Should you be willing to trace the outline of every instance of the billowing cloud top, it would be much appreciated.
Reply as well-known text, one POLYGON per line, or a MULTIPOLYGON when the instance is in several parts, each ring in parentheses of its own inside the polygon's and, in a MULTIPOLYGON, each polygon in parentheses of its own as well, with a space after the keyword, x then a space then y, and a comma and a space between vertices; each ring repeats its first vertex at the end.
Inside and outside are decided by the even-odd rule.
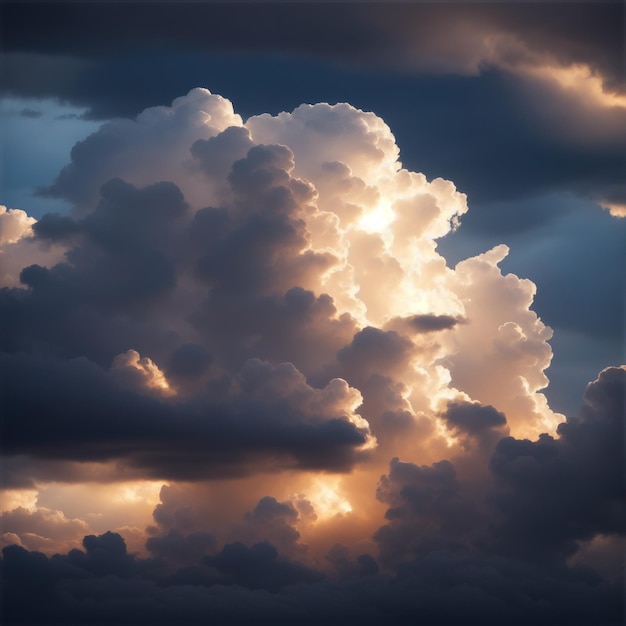
POLYGON ((550 362, 549 332, 530 310, 534 285, 512 275, 502 277, 497 264, 507 253, 503 246, 449 269, 434 242, 454 228, 468 204, 452 183, 403 170, 392 132, 380 118, 345 104, 302 105, 292 113, 252 117, 244 124, 226 99, 197 88, 169 106, 145 110, 136 120, 112 120, 74 148, 71 159, 49 191, 75 203, 72 216, 49 214, 36 223, 19 211, 4 213, 8 226, 2 255, 23 259, 25 248, 41 254, 63 251, 63 262, 26 265, 19 272, 19 285, 2 293, 8 331, 4 340, 4 367, 10 377, 5 452, 67 459, 100 458, 148 468, 157 477, 180 475, 174 459, 194 452, 201 477, 224 465, 237 472, 247 461, 286 456, 282 463, 311 467, 344 468, 375 447, 380 412, 402 410, 447 425, 436 416, 450 400, 476 400, 505 412, 513 432, 536 434, 559 423, 538 391, 548 383, 542 372, 550 362), (382 407, 374 379, 400 394, 382 407), (168 443, 180 441, 175 452, 168 443))
MULTIPOLYGON (((299 620, 338 578, 337 610, 353 613, 371 584, 382 590, 366 623, 378 623, 386 605, 399 606, 393 619, 490 615, 496 624, 516 613, 524 624, 541 617, 531 589, 536 580, 554 602, 553 618, 585 617, 615 613, 614 588, 599 575, 569 570, 569 559, 623 533, 624 511, 615 477, 625 368, 608 368, 588 387, 580 417, 568 420, 551 410, 541 390, 547 386, 551 331, 531 309, 536 285, 499 269, 509 250, 504 244, 448 268, 436 242, 457 228, 469 206, 452 182, 403 169, 393 134, 381 118, 347 104, 302 105, 290 113, 254 116, 244 122, 226 98, 196 88, 170 105, 147 109, 134 120, 112 120, 74 147, 71 160, 46 192, 73 204, 70 215, 48 214, 36 222, 18 209, 0 213, 4 286, 0 293, 4 327, 0 364, 4 381, 3 485, 24 490, 50 483, 170 481, 161 489, 143 559, 128 553, 119 533, 87 534, 80 549, 50 560, 25 549, 46 545, 40 534, 47 527, 85 530, 83 522, 46 507, 15 507, 7 516, 7 548, 4 564, 21 594, 29 591, 19 572, 44 570, 48 580, 62 581, 67 595, 51 600, 53 614, 80 621, 92 619, 93 580, 142 581, 124 604, 134 616, 146 594, 168 605, 165 613, 150 609, 141 619, 169 619, 180 607, 180 588, 205 589, 184 613, 190 618, 216 607, 229 585, 245 607, 259 600, 261 618, 271 620, 283 602, 282 621, 299 620), (566 604, 578 588, 590 608, 566 604), (435 610, 449 592, 457 599, 448 609, 435 610), (440 571, 445 583, 433 584, 427 572, 440 571), (90 597, 80 608, 66 598, 90 597)), ((17 592, 9 607, 11 619, 21 620, 17 592)), ((23 617, 42 621, 37 606, 23 617)), ((59 531, 57 545, 67 546, 67 536, 59 531)))

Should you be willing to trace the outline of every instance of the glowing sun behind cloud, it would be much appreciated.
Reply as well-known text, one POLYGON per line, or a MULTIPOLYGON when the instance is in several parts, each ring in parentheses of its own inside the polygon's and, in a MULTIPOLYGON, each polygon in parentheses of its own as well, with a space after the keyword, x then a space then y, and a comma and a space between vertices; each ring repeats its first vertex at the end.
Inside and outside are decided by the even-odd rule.
POLYGON ((306 494, 313 506, 318 517, 323 520, 339 515, 345 515, 352 512, 352 507, 348 499, 340 495, 339 479, 330 480, 321 478, 316 480, 313 486, 306 494))

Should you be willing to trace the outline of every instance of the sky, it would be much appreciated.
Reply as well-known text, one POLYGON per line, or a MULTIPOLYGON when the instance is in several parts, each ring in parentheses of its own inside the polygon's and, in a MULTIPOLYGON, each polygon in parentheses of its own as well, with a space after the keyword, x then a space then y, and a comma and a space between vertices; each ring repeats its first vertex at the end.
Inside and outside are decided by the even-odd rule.
POLYGON ((3 2, 1 64, 0 275, 2 418, 1 506, 3 618, 5 624, 416 624, 622 624, 626 525, 624 433, 626 398, 626 5, 622 2, 346 2, 88 2, 3 2))

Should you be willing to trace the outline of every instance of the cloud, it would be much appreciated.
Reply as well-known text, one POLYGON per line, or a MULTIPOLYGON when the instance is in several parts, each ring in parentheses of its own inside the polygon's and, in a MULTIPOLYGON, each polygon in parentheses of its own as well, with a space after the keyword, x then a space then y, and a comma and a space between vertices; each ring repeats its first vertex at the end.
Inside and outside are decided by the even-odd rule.
MULTIPOLYGON (((620 474, 620 433, 626 368, 605 369, 585 391, 585 404, 579 415, 559 426, 559 439, 543 436, 534 442, 503 437, 490 460, 478 451, 478 459, 490 468, 492 480, 478 485, 455 471, 455 462, 440 461, 424 467, 393 458, 388 475, 382 478, 376 495, 388 505, 387 522, 375 535, 386 572, 380 572, 372 556, 364 553, 353 559, 348 548, 335 544, 327 557, 335 572, 331 581, 321 570, 287 558, 268 541, 255 543, 229 542, 218 549, 212 534, 166 530, 171 523, 185 527, 186 509, 158 509, 154 516, 164 532, 147 540, 154 556, 145 560, 128 554, 122 536, 112 533, 85 536, 82 549, 51 557, 14 545, 4 549, 2 563, 6 594, 5 617, 12 623, 25 623, 44 618, 62 622, 97 618, 113 624, 123 614, 137 623, 167 623, 175 612, 186 622, 211 613, 220 623, 249 619, 252 611, 257 620, 286 624, 296 618, 310 624, 324 617, 362 613, 362 623, 377 624, 384 614, 389 624, 408 624, 417 617, 434 624, 461 618, 482 624, 575 621, 579 623, 619 623, 622 601, 620 580, 605 581, 584 562, 611 568, 611 555, 588 551, 588 539, 624 535, 624 515, 620 474), (577 550, 581 561, 571 567, 565 564, 577 550), (40 601, 23 603, 28 596, 40 601)), ((292 525, 299 519, 294 505, 265 496, 245 518, 241 532, 273 533, 288 548, 298 536, 292 525)), ((471 430, 500 426, 503 420, 488 407, 452 406, 448 413, 466 424, 471 411, 471 430)), ((27 516, 20 508, 9 519, 27 516)), ((39 513, 37 520, 48 519, 47 512, 39 513)))
MULTIPOLYGON (((38 490, 39 510, 7 512, 16 523, 7 539, 22 543, 5 550, 10 620, 41 621, 44 609, 36 605, 19 614, 20 598, 41 594, 53 619, 114 622, 120 615, 158 623, 181 611, 186 620, 213 612, 218 623, 257 616, 274 622, 352 615, 377 624, 388 611, 392 623, 456 621, 461 614, 481 623, 579 618, 582 623, 617 615, 616 587, 589 566, 605 561, 590 544, 620 535, 624 523, 616 469, 624 368, 607 369, 587 389, 583 412, 568 420, 551 410, 544 395, 551 356, 551 331, 532 309, 536 288, 532 281, 501 271, 509 247, 500 245, 448 267, 436 243, 458 227, 468 201, 452 182, 403 169, 393 134, 381 118, 347 104, 302 105, 291 112, 241 119, 226 99, 196 88, 169 106, 145 110, 138 119, 109 121, 77 147, 51 189, 75 205, 69 215, 45 215, 36 224, 18 212, 18 244, 59 250, 59 261, 38 264, 23 260, 18 284, 0 291, 5 327, 0 365, 5 385, 3 435, 5 486, 38 490), (120 533, 87 534, 82 549, 47 558, 31 549, 55 550, 49 543, 27 543, 40 517, 55 529, 42 496, 48 483, 123 483, 167 480, 146 533, 148 557, 129 554, 120 533)), ((65 526, 83 518, 63 514, 65 526)), ((128 530, 135 545, 140 531, 128 530)))
POLYGON ((184 535, 179 530, 170 530, 168 533, 150 537, 146 541, 146 546, 150 553, 156 557, 162 559, 168 563, 178 565, 190 565, 197 564, 201 555, 215 552, 216 544, 216 539, 211 533, 205 532, 197 532, 184 535))
POLYGON ((433 176, 448 175, 475 200, 503 201, 570 189, 619 213, 624 201, 623 188, 615 200, 613 187, 621 185, 625 116, 621 59, 623 38, 620 3, 606 2, 599 8, 581 1, 571 10, 555 2, 548 5, 466 2, 448 5, 400 3, 391 11, 372 3, 363 6, 327 4, 320 7, 298 3, 251 3, 243 13, 227 6, 193 3, 176 11, 164 5, 147 14, 143 3, 103 10, 91 2, 88 12, 80 7, 41 7, 42 23, 56 25, 41 32, 18 5, 7 10, 5 21, 12 24, 6 44, 3 87, 7 94, 59 98, 90 109, 91 118, 104 119, 135 116, 146 107, 165 102, 208 79, 222 92, 234 94, 245 116, 321 99, 331 102, 347 100, 382 114, 402 139, 405 162, 433 176), (140 35, 129 25, 143 23, 140 35), (320 45, 319 31, 324 33, 324 45, 320 45), (171 69, 164 78, 162 65, 171 69))
POLYGON ((145 369, 130 365, 128 374, 120 370, 120 360, 110 375, 84 358, 65 361, 15 355, 3 357, 2 368, 11 390, 4 396, 8 419, 4 426, 5 455, 27 454, 44 458, 82 461, 118 459, 132 471, 141 470, 156 477, 174 477, 194 480, 224 473, 244 474, 254 469, 252 463, 327 468, 343 471, 356 461, 357 450, 370 442, 367 423, 353 411, 360 403, 360 394, 343 381, 334 380, 323 389, 312 389, 291 364, 274 367, 258 360, 249 361, 219 395, 200 395, 182 403, 167 402, 151 396, 155 375, 161 392, 164 378, 148 361, 143 361, 145 369), (131 378, 123 387, 118 381, 124 376, 131 378), (86 419, 85 407, 89 407, 89 420, 86 419), (148 393, 138 392, 147 386, 148 393))
POLYGON ((41 116, 43 112, 33 109, 28 108, 24 108, 20 111, 20 115, 24 117, 31 118, 37 118, 41 116))
POLYGON ((226 577, 227 584, 237 584, 252 589, 266 589, 274 592, 287 585, 302 583, 310 583, 320 579, 321 575, 298 564, 286 562, 280 559, 275 548, 270 543, 258 543, 249 548, 242 543, 226 544, 219 554, 205 558, 205 564, 214 567, 226 577))
POLYGON ((597 380, 588 385, 584 397, 585 402, 579 416, 560 425, 558 440, 545 434, 536 442, 506 438, 499 443, 490 466, 498 481, 496 502, 504 517, 497 526, 496 535, 508 548, 542 559, 573 554, 581 543, 599 534, 624 535, 626 512, 621 493, 623 489, 621 474, 623 462, 620 435, 626 379, 626 368, 603 369, 597 380))
MULTIPOLYGON (((335 59, 354 64, 441 72, 476 73, 489 63, 519 65, 528 60, 549 60, 560 66, 586 64, 602 75, 607 89, 617 90, 621 84, 621 68, 617 60, 621 49, 620 7, 610 4, 597 8, 581 2, 567 12, 560 6, 462 4, 457 6, 419 5, 396 6, 390 11, 381 6, 332 5, 321 7, 287 3, 279 7, 258 3, 250 4, 243 13, 231 7, 193 4, 176 11, 166 6, 157 7, 146 21, 146 9, 141 4, 105 11, 93 3, 86 7, 42 7, 42 24, 54 24, 54 28, 33 27, 28 20, 28 13, 18 6, 7 8, 6 21, 11 25, 5 46, 9 53, 54 54, 100 59, 109 55, 112 40, 127 55, 140 50, 167 47, 170 51, 183 50, 202 52, 228 51, 281 52, 335 59), (325 45, 321 48, 316 34, 325 32, 325 45), (135 22, 145 25, 139 36, 132 26, 135 22), (111 32, 121 35, 113 40, 111 32)), ((89 82, 86 76, 79 74, 78 86, 89 82)), ((12 77, 9 87, 17 88, 17 77, 12 77)))
POLYGON ((25 211, 18 209, 10 209, 0 204, 0 258, 2 262, 2 269, 0 275, 0 286, 18 286, 21 269, 28 263, 38 263, 45 266, 53 265, 61 260, 64 250, 55 245, 36 241, 33 236, 33 227, 36 223, 35 219, 29 216, 25 211))
POLYGON ((530 308, 536 289, 532 282, 511 274, 503 275, 497 267, 509 252, 508 246, 500 245, 485 253, 457 264, 455 274, 458 286, 458 293, 465 305, 465 314, 472 323, 458 326, 457 336, 468 348, 471 344, 475 349, 459 351, 449 358, 452 382, 482 404, 490 404, 506 414, 508 424, 515 431, 525 435, 525 428, 536 428, 541 432, 553 430, 561 418, 549 409, 544 395, 537 392, 549 384, 543 371, 549 366, 552 354, 547 342, 553 333, 530 308))
POLYGON ((204 89, 194 89, 187 96, 173 102, 171 107, 151 107, 134 120, 126 119, 114 120, 105 124, 96 132, 74 146, 72 153, 72 163, 62 170, 54 183, 42 193, 81 204, 84 209, 97 199, 99 190, 102 184, 115 177, 123 177, 125 181, 142 186, 148 183, 164 180, 176 182, 177 176, 183 175, 190 145, 195 141, 211 138, 228 127, 241 125, 241 118, 235 114, 229 101, 204 89), (160 166, 154 154, 155 149, 167 151, 168 157, 160 166), (149 162, 145 159, 150 153, 152 157, 149 162))
POLYGON ((458 440, 461 446, 472 454, 479 450, 482 455, 488 455, 492 453, 496 444, 502 437, 507 435, 509 431, 505 414, 495 410, 492 406, 483 406, 478 403, 458 402, 450 402, 442 417, 447 426, 458 440))
POLYGON ((89 526, 85 521, 78 519, 68 519, 62 511, 39 507, 32 510, 22 507, 18 507, 1 514, 3 534, 3 539, 8 545, 16 543, 30 550, 52 552, 67 551, 90 530, 89 526), (12 537, 5 537, 8 533, 12 537))
POLYGON ((24 237, 32 236, 32 226, 36 220, 28 216, 26 212, 18 209, 8 209, 4 206, 0 206, 0 245, 15 243, 24 237))
MULTIPOLYGON (((588 385, 580 414, 558 426, 558 439, 543 433, 536 441, 511 437, 501 432, 487 457, 477 445, 469 449, 476 461, 489 469, 490 479, 467 472, 467 459, 462 456, 424 466, 392 459, 389 474, 381 477, 376 496, 389 505, 386 515, 388 522, 375 533, 385 564, 409 561, 416 556, 439 550, 464 555, 474 552, 511 557, 518 560, 548 564, 563 563, 594 537, 623 536, 626 511, 621 496, 621 441, 618 436, 624 396, 626 368, 603 369, 596 381, 588 385), (455 466, 465 468, 462 474, 455 466)), ((476 435, 484 430, 503 427, 504 417, 489 406, 450 404, 446 416, 458 430, 476 435)))
POLYGON ((562 417, 551 412, 539 390, 548 383, 543 371, 550 363, 549 331, 530 309, 535 286, 497 268, 507 249, 501 246, 450 269, 436 250, 436 241, 454 229, 467 208, 466 197, 450 182, 402 169, 393 134, 381 118, 346 104, 301 105, 291 113, 255 116, 244 123, 225 98, 196 88, 167 107, 148 108, 135 120, 110 121, 78 145, 51 189, 76 205, 70 215, 47 214, 31 226, 33 244, 63 251, 62 263, 22 267, 19 288, 1 291, 6 328, 4 365, 14 386, 8 397, 7 454, 36 456, 48 460, 119 462, 131 473, 146 469, 151 476, 194 479, 198 460, 198 477, 249 473, 252 463, 345 471, 359 461, 381 463, 409 448, 408 432, 430 444, 433 461, 446 445, 440 415, 450 402, 476 400, 506 414, 511 432, 533 435, 554 428, 562 417), (59 423, 39 419, 48 402, 59 423), (98 428, 88 427, 83 417, 87 405, 90 413, 98 428), (384 444, 379 457, 373 452, 377 436, 384 444))

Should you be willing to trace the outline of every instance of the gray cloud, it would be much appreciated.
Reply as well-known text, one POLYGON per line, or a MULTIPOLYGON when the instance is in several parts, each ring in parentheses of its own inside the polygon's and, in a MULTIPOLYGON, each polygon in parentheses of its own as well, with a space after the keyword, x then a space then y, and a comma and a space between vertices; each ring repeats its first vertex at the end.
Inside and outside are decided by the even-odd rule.
POLYGON ((528 3, 432 5, 370 3, 363 5, 344 3, 322 6, 298 3, 283 3, 279 6, 263 3, 247 3, 243 12, 232 6, 194 3, 174 8, 166 4, 149 8, 141 3, 104 9, 96 3, 80 5, 39 4, 38 19, 34 24, 25 8, 11 2, 4 15, 8 25, 5 47, 8 52, 56 53, 95 59, 109 56, 112 41, 127 54, 136 50, 159 48, 216 51, 221 50, 267 52, 282 51, 341 59, 358 65, 364 63, 452 72, 474 72, 489 60, 484 42, 495 36, 517 36, 533 53, 551 55, 560 63, 588 63, 604 75, 609 86, 617 89, 621 84, 621 9, 618 3, 595 4, 580 2, 567 9, 559 4, 539 5, 528 3), (319 45, 318 32, 324 32, 324 47, 319 45), (136 23, 142 23, 141 33, 136 33, 136 23), (456 35, 452 41, 444 33, 456 35))
POLYGON ((4 453, 8 455, 25 454, 46 458, 85 461, 118 459, 131 468, 141 469, 148 476, 198 480, 212 476, 245 473, 278 466, 325 467, 343 471, 356 461, 355 450, 366 442, 365 433, 341 415, 308 408, 300 403, 313 401, 320 392, 307 386, 291 365, 276 369, 259 361, 248 361, 236 380, 226 384, 221 395, 215 387, 210 396, 200 395, 181 403, 170 403, 122 388, 112 376, 84 358, 66 361, 17 354, 2 356, 2 370, 7 390, 4 399, 4 453), (284 384, 293 389, 282 395, 280 391, 284 384))
MULTIPOLYGON (((63 262, 23 267, 20 286, 0 291, 5 327, 0 364, 4 385, 3 453, 8 457, 5 485, 20 487, 45 480, 167 479, 147 539, 148 559, 129 554, 120 534, 86 535, 82 549, 49 557, 13 545, 3 553, 9 622, 119 622, 120 618, 154 623, 212 617, 217 622, 315 623, 359 618, 362 623, 450 623, 464 617, 468 623, 615 622, 620 613, 619 588, 584 560, 590 541, 624 535, 620 438, 625 369, 609 368, 587 389, 582 413, 559 426, 540 392, 550 358, 549 331, 531 309, 535 286, 497 268, 507 251, 504 245, 449 269, 434 244, 466 206, 452 184, 400 169, 392 136, 382 120, 346 105, 303 106, 292 114, 254 118, 245 132, 226 100, 197 89, 168 108, 147 110, 134 122, 109 123, 76 149, 73 160, 52 186, 76 205, 70 216, 47 216, 32 227, 37 244, 65 247, 63 262), (356 507, 368 499, 360 491, 384 471, 376 493, 386 521, 374 534, 372 553, 325 538, 325 528, 348 526, 352 517, 319 519, 323 550, 311 556, 302 537, 324 507, 281 484, 302 471, 348 473, 361 463, 360 471, 343 477, 356 507), (407 219, 407 232, 391 241, 359 227, 360 214, 386 208, 387 194, 407 219), (220 498, 198 503, 202 480, 239 492, 232 498, 249 512, 234 520, 220 498), (532 440, 506 434, 536 430, 544 423, 555 429, 532 440), (102 477, 78 469, 81 463, 102 463, 102 477), (268 493, 271 472, 282 495, 268 493), (268 143, 252 143, 252 137, 270 137, 268 143), (346 163, 329 160, 337 152, 346 163)), ((17 532, 42 520, 22 511, 8 515, 17 532)))
POLYGON ((622 368, 609 368, 600 373, 598 379, 587 386, 584 397, 585 403, 579 415, 560 425, 558 440, 544 434, 537 442, 505 438, 499 443, 490 465, 497 480, 494 498, 504 518, 496 525, 495 536, 509 550, 542 559, 566 556, 578 550, 578 542, 589 539, 598 533, 623 535, 626 527, 626 507, 623 501, 623 444, 621 436, 624 400, 626 389, 626 370, 622 368))

